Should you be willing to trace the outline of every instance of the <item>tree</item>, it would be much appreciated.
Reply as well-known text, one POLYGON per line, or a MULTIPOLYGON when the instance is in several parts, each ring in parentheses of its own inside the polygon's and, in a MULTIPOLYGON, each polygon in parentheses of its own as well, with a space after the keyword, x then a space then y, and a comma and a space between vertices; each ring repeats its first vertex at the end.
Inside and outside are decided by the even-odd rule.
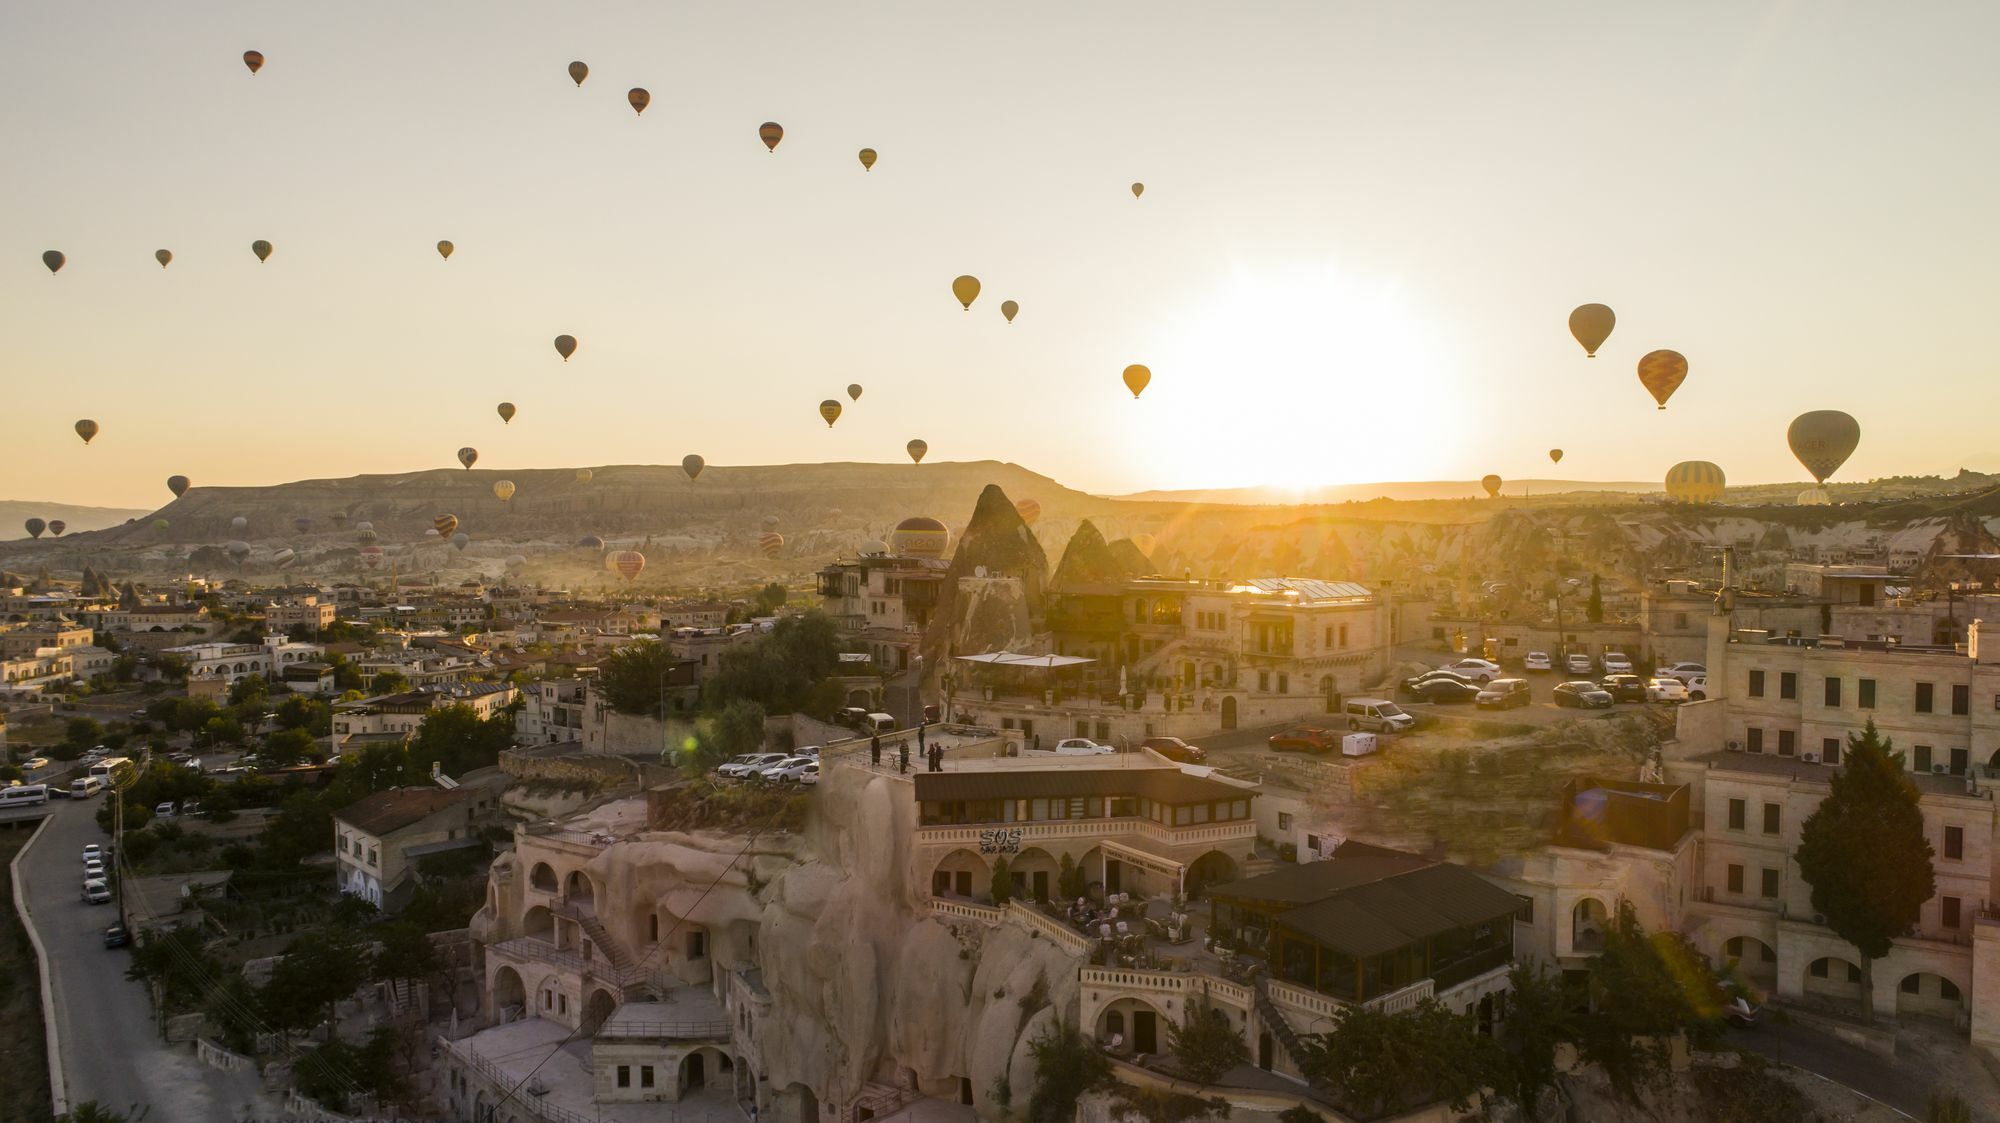
POLYGON ((82 751, 90 748, 101 741, 104 735, 104 729, 97 721, 88 717, 77 716, 66 719, 64 744, 82 751))
POLYGON ((282 729, 302 729, 315 737, 324 736, 331 732, 330 707, 324 702, 301 695, 293 695, 280 703, 275 711, 278 715, 277 724, 282 729))
POLYGON ((662 717, 663 683, 679 660, 669 648, 653 640, 642 640, 617 650, 605 659, 598 675, 597 682, 613 709, 622 713, 662 717))
POLYGON ((1591 581, 1591 589, 1586 605, 1586 618, 1591 623, 1602 623, 1604 616, 1604 607, 1598 575, 1593 575, 1591 581))
POLYGON ((1211 1084, 1248 1059, 1247 1046, 1224 1012, 1213 1007, 1203 995, 1187 1003, 1182 1023, 1168 1022, 1166 1026, 1170 1049, 1182 1074, 1200 1084, 1211 1084))
POLYGON ((313 928, 294 941, 273 967, 269 981, 257 994, 266 1022, 279 1029, 308 1030, 332 1017, 334 1005, 368 980, 368 954, 358 931, 342 925, 313 928))
POLYGON ((1591 962, 1589 980, 1590 1013, 1579 1021, 1577 1042, 1582 1058, 1602 1068, 1615 1091, 1637 1103, 1639 1088, 1665 1072, 1671 1039, 1682 1035, 1695 1047, 1719 1037, 1724 988, 1705 957, 1676 932, 1648 934, 1641 926, 1631 903, 1624 901, 1606 933, 1603 952, 1591 962))
POLYGON ((1060 858, 1057 882, 1059 896, 1064 902, 1073 901, 1086 895, 1086 874, 1066 851, 1060 858))
POLYGON ((704 774, 721 763, 733 757, 762 750, 764 744, 766 715, 763 707, 755 702, 740 699, 727 704, 721 712, 703 721, 693 749, 682 763, 687 771, 697 775, 704 774))
POLYGON ((1490 1038, 1478 1033, 1472 1016, 1457 1014, 1428 996, 1406 1011, 1392 1014, 1366 1006, 1344 1006, 1332 1030, 1306 1039, 1300 1068, 1308 1079, 1330 1085, 1351 1113, 1371 1119, 1404 1108, 1442 1101, 1456 1111, 1465 1111, 1499 1065, 1499 1046, 1490 1038))
POLYGON ((154 661, 157 669, 163 678, 170 682, 185 682, 189 672, 189 666, 186 659, 181 655, 164 653, 157 656, 154 661))
POLYGON ((760 616, 772 615, 785 606, 789 598, 788 592, 782 583, 774 581, 766 585, 757 595, 754 606, 756 614, 760 616))
POLYGON ((1112 1083, 1110 1061, 1085 1038, 1075 1023, 1058 1019, 1028 1044, 1035 1066, 1036 1084, 1029 1100, 1027 1113, 1028 1123, 1070 1123, 1075 1119, 1078 1101, 1088 1092, 1107 1087, 1112 1083))
POLYGON ((1861 734, 1850 734, 1842 768, 1830 774, 1831 791, 1803 825, 1796 859, 1802 876, 1812 887, 1811 904, 1833 931, 1856 948, 1862 958, 1863 1017, 1873 1020, 1872 963, 1889 952, 1893 940, 1909 932, 1918 920, 1922 905, 1936 893, 1933 849, 1925 837, 1919 793, 1904 771, 1904 761, 1870 719, 1861 734))
POLYGON ((1577 1031, 1574 996, 1559 976, 1542 968, 1517 963, 1510 972, 1506 1014, 1496 1027, 1496 1039, 1504 1051, 1493 1075, 1495 1092, 1515 1103, 1526 1120, 1537 1119, 1537 1107, 1545 1089, 1557 1086, 1555 1055, 1558 1044, 1576 1039, 1577 1031))
POLYGON ((497 763, 501 752, 513 746, 513 722, 503 715, 484 720, 468 705, 456 704, 433 709, 424 717, 411 746, 412 764, 427 775, 431 763, 438 763, 444 772, 455 776, 497 763))
MULTIPOLYGON (((332 816, 325 800, 318 792, 296 791, 283 801, 278 814, 267 819, 258 837, 262 856, 272 865, 283 867, 294 866, 308 856, 331 849, 333 834, 332 816)), ((128 807, 128 826, 131 812, 128 807)))
POLYGON ((1005 906, 1015 891, 1007 857, 1003 854, 996 857, 992 871, 990 883, 990 892, 995 904, 1005 906))
POLYGON ((231 706, 239 706, 247 702, 262 702, 269 694, 269 683, 260 673, 243 677, 231 685, 228 694, 228 701, 231 706))
POLYGON ((746 645, 729 648, 722 652, 708 688, 710 697, 721 702, 742 698, 759 701, 771 712, 796 712, 804 708, 814 687, 839 669, 840 637, 832 620, 819 611, 779 619, 771 632, 746 645))
POLYGON ((435 945, 421 926, 405 921, 397 921, 377 929, 378 946, 370 962, 369 974, 371 978, 385 982, 399 979, 426 980, 441 974, 444 965, 435 945))
POLYGON ((408 690, 410 686, 409 680, 402 672, 394 670, 386 670, 375 674, 368 687, 373 695, 386 695, 398 693, 408 690))
POLYGON ((319 745, 309 733, 302 729, 290 728, 277 731, 265 738, 260 752, 263 757, 279 767, 294 765, 307 758, 320 756, 319 745))

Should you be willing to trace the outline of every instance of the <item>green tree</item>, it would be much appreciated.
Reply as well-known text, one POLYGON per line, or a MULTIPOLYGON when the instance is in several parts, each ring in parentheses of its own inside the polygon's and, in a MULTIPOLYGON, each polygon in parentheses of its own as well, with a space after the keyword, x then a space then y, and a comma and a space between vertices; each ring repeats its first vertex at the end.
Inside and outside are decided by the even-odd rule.
POLYGON ((1200 1084, 1211 1084, 1248 1059, 1247 1045, 1224 1012, 1212 1006, 1204 996, 1190 1000, 1185 1009, 1183 1022, 1169 1021, 1166 1026, 1170 1049, 1182 1074, 1200 1084))
POLYGON ((129 651, 121 654, 114 660, 112 674, 113 678, 120 683, 129 683, 136 680, 139 662, 138 657, 129 651))
POLYGON ((840 636, 831 619, 816 610, 802 615, 784 617, 775 624, 772 632, 750 643, 724 650, 707 689, 710 697, 720 702, 741 698, 757 701, 773 712, 797 712, 805 707, 815 686, 839 670, 840 636))
POLYGON ((1616 1091, 1637 1103, 1639 1089, 1665 1071, 1671 1039, 1684 1036, 1695 1048, 1713 1041, 1720 1034, 1723 987, 1705 957, 1676 932, 1648 934, 1638 922, 1633 906, 1625 901, 1607 929, 1603 952, 1591 962, 1589 978, 1590 1013, 1578 1021, 1577 1042, 1581 1057, 1600 1066, 1616 1091))
POLYGON ((1058 1019, 1028 1044, 1035 1065, 1036 1084, 1029 1098, 1027 1113, 1028 1123, 1070 1123, 1075 1119, 1077 1103, 1086 1093, 1108 1087, 1112 1083, 1111 1066, 1107 1057, 1085 1038, 1075 1023, 1058 1019))
POLYGON ((95 719, 79 716, 66 719, 64 744, 80 751, 89 749, 101 741, 104 735, 104 729, 95 719))
POLYGON ((242 725, 233 717, 218 713, 203 723, 198 732, 211 745, 233 744, 243 744, 246 735, 242 725))
POLYGON ((293 942, 274 966, 268 983, 258 991, 259 1005, 267 1022, 279 1029, 308 1030, 332 1017, 334 1005, 351 994, 368 979, 368 951, 359 932, 349 926, 327 926, 310 929, 293 942))
POLYGON ((321 755, 319 743, 303 729, 291 728, 278 730, 264 739, 260 752, 264 758, 281 767, 293 765, 309 758, 316 758, 321 755))
POLYGON ((993 900, 996 905, 1006 905, 1013 895, 1014 886, 1007 857, 1003 854, 996 857, 992 871, 989 888, 993 900))
POLYGON ((1489 1037, 1479 1034, 1472 1016, 1456 1014, 1433 998, 1426 998, 1407 1010, 1393 1014, 1365 1006, 1344 1006, 1331 1031, 1306 1038, 1301 1068, 1308 1079, 1328 1084, 1351 1113, 1370 1119, 1401 1109, 1442 1101, 1456 1111, 1466 1111, 1473 1097, 1491 1082, 1489 1077, 1499 1065, 1499 1046, 1489 1037))
POLYGON ((161 676, 169 682, 185 682, 189 672, 189 665, 184 657, 176 654, 164 653, 155 657, 154 663, 161 676))
POLYGON ((269 695, 269 682, 260 674, 246 676, 233 683, 228 692, 228 701, 231 706, 239 706, 247 702, 261 702, 269 695))
POLYGON ((782 583, 773 581, 762 588, 756 597, 754 607, 756 614, 760 616, 771 616, 784 607, 789 598, 788 592, 782 583))
POLYGON ((432 709, 423 719, 412 742, 410 753, 413 765, 424 775, 428 775, 432 763, 438 763, 446 774, 455 776, 497 763, 501 752, 513 746, 513 721, 503 714, 484 720, 469 705, 457 704, 432 709))
POLYGON ((261 858, 272 866, 287 867, 296 865, 307 857, 331 849, 333 836, 332 816, 326 801, 318 792, 299 790, 286 797, 280 807, 279 813, 266 821, 258 837, 261 858))
POLYGON ((394 1101, 405 1093, 404 1085, 395 1060, 403 1048, 401 1031, 391 1025, 374 1028, 361 1046, 355 1046, 337 1038, 319 1046, 301 1057, 294 1071, 299 1090, 324 1106, 336 1111, 348 1110, 350 1094, 372 1096, 383 1101, 394 1101))
POLYGON ((667 676, 679 660, 669 648, 653 640, 641 640, 614 652, 604 660, 596 681, 614 710, 623 713, 661 717, 664 693, 663 686, 667 676))
POLYGON ((1555 1056, 1558 1044, 1575 1040, 1577 1034, 1576 997, 1559 976, 1541 967, 1517 963, 1511 970, 1505 1017, 1496 1025, 1495 1036, 1502 1050, 1494 1076, 1494 1090, 1517 1105, 1526 1120, 1534 1121, 1543 1092, 1558 1082, 1555 1056))
POLYGON ((1087 887, 1086 876, 1082 868, 1065 852, 1060 858, 1057 882, 1058 896, 1065 902, 1072 901, 1085 896, 1087 887))
POLYGON ((1600 581, 1598 575, 1592 575, 1590 592, 1586 605, 1586 619, 1592 623, 1602 623, 1604 616, 1604 606, 1601 592, 1600 581))
POLYGON ((126 978, 151 983, 158 987, 163 1005, 171 1012, 194 1008, 223 974, 221 966, 207 951, 199 933, 192 926, 143 930, 133 947, 126 971, 126 978))
POLYGON ((444 961, 422 926, 406 921, 397 921, 375 929, 378 944, 369 965, 369 978, 385 982, 399 979, 429 980, 443 973, 444 961))
POLYGON ((728 704, 718 713, 703 720, 693 750, 682 763, 690 774, 702 775, 732 757, 759 751, 764 747, 766 714, 762 706, 752 701, 739 699, 728 704))
POLYGON ((411 687, 408 678, 401 671, 391 670, 379 671, 368 684, 369 691, 374 695, 388 695, 406 691, 411 687))
POLYGON ((1933 849, 1925 837, 1919 793, 1904 771, 1904 761, 1870 719, 1861 734, 1850 734, 1842 769, 1830 773, 1831 792, 1804 822, 1796 858, 1802 876, 1812 888, 1811 903, 1833 931, 1856 948, 1863 960, 1863 1016, 1873 1020, 1872 963, 1889 952, 1893 939, 1912 931, 1923 904, 1936 893, 1933 849))
POLYGON ((292 695, 280 703, 276 709, 278 726, 282 729, 301 729, 316 737, 327 736, 331 730, 331 710, 327 703, 302 695, 292 695))

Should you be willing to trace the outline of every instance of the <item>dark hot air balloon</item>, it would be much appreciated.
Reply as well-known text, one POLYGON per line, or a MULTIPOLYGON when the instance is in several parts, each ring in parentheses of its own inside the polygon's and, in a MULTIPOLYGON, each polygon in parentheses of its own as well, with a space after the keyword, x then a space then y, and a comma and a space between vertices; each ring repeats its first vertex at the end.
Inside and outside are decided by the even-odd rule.
POLYGON ((578 344, 575 337, 566 334, 557 336, 554 341, 555 348, 566 363, 577 349, 578 344))
POLYGON ((576 86, 581 87, 589 72, 588 66, 583 61, 573 61, 567 66, 568 74, 572 79, 576 86))
POLYGON ((1802 414, 1789 425, 1787 436, 1790 449, 1817 482, 1822 484, 1843 465, 1858 445, 1860 437, 1859 423, 1849 414, 1835 410, 1817 410, 1802 414))
POLYGON ((469 546, 470 540, 469 533, 463 530, 459 530, 451 536, 451 541, 453 546, 462 553, 469 546))
POLYGON ((775 122, 766 122, 759 127, 758 134, 760 138, 770 152, 774 153, 784 134, 782 126, 775 122))
POLYGON ((49 250, 42 253, 42 261, 50 272, 54 274, 60 271, 66 262, 66 257, 61 251, 49 250))
POLYGON ((574 474, 576 482, 580 485, 586 485, 590 483, 594 477, 594 473, 592 469, 586 468, 581 468, 576 470, 574 474))
POLYGON ((877 151, 871 148, 862 148, 858 154, 860 162, 865 170, 871 170, 877 160, 877 151))
POLYGON ((1502 478, 1496 474, 1488 474, 1482 478, 1481 485, 1490 497, 1498 497, 1502 487, 1502 478))
POLYGON ((66 522, 62 520, 50 520, 48 523, 48 532, 54 536, 59 537, 66 533, 67 527, 66 522))
POLYGON ((628 102, 635 111, 635 115, 642 114, 650 103, 650 93, 643 88, 636 87, 627 92, 628 102))
POLYGON ((167 483, 168 488, 177 498, 184 495, 191 485, 189 477, 182 475, 173 475, 168 478, 167 483))
POLYGON ((456 248, 450 240, 441 240, 436 243, 436 250, 444 260, 448 260, 456 248))
POLYGON ((173 256, 170 250, 162 248, 155 251, 155 258, 163 270, 171 263, 173 256))
POLYGON ((1689 367, 1686 359, 1677 352, 1670 350, 1656 350, 1642 357, 1638 364, 1638 376, 1642 384, 1655 399, 1659 409, 1665 410, 1667 401, 1686 378, 1689 367))
POLYGON ((516 413, 516 408, 514 404, 510 402, 500 402, 496 408, 496 411, 503 421, 503 423, 511 423, 511 420, 516 413))
POLYGON ((921 439, 912 439, 906 446, 906 450, 914 463, 921 463, 928 450, 927 442, 921 439))
POLYGON ((846 392, 849 398, 856 401, 862 396, 863 388, 859 383, 847 385, 846 392))
POLYGON ((683 457, 682 464, 684 472, 691 481, 697 479, 704 469, 705 461, 700 455, 690 454, 683 457))
POLYGON ((977 278, 970 275, 962 275, 952 280, 951 289, 954 297, 960 301, 964 310, 969 311, 970 306, 980 294, 981 286, 977 278))
POLYGON ((273 246, 269 241, 260 239, 253 242, 251 249, 260 262, 266 262, 273 251, 273 246))
POLYGON ((99 424, 89 418, 76 421, 73 428, 87 446, 99 432, 99 424))
POLYGON ((478 458, 479 454, 476 449, 468 446, 458 450, 457 457, 464 468, 469 470, 478 458))
POLYGON ((1135 198, 1141 197, 1145 189, 1145 185, 1140 182, 1133 182, 1130 188, 1132 193, 1135 198))
POLYGON ((1553 463, 1560 463, 1564 454, 1563 450, 1559 448, 1549 450, 1549 457, 1553 463))
POLYGON ((25 522, 24 526, 31 538, 39 539, 47 528, 47 524, 43 519, 36 517, 30 517, 25 522))
POLYGON ((1003 316, 1008 323, 1012 323, 1019 310, 1019 306, 1017 302, 1012 300, 1005 300, 1000 306, 1003 316))
POLYGON ((256 50, 248 50, 243 53, 243 61, 250 72, 254 75, 260 71, 265 62, 263 54, 256 50))
POLYGON ((299 516, 293 520, 293 524, 296 531, 301 534, 305 534, 311 530, 313 524, 311 517, 299 516))
POLYGON ((831 428, 842 412, 842 405, 836 400, 828 399, 821 402, 818 408, 819 415, 826 421, 827 426, 831 428))
POLYGON ((1587 356, 1593 357, 1615 327, 1615 314, 1607 305, 1591 303, 1576 307, 1570 315, 1568 323, 1571 334, 1585 348, 1587 356))

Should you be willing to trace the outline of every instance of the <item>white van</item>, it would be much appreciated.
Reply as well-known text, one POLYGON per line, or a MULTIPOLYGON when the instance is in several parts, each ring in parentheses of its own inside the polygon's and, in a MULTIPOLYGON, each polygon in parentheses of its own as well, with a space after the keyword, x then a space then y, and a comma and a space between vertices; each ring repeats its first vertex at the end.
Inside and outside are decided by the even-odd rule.
POLYGON ((70 786, 70 791, 73 798, 88 798, 94 796, 103 790, 105 784, 104 780, 96 776, 89 776, 73 780, 70 786))
POLYGON ((1371 698, 1354 698, 1346 701, 1344 707, 1348 728, 1352 731, 1367 731, 1381 733, 1393 733, 1407 730, 1415 727, 1415 718, 1391 701, 1371 698))
POLYGON ((867 734, 887 734, 895 732, 898 727, 897 721, 892 715, 877 712, 867 714, 863 720, 862 733, 867 734))
POLYGON ((0 791, 0 806, 10 807, 42 805, 48 803, 48 789, 46 784, 16 784, 0 791))

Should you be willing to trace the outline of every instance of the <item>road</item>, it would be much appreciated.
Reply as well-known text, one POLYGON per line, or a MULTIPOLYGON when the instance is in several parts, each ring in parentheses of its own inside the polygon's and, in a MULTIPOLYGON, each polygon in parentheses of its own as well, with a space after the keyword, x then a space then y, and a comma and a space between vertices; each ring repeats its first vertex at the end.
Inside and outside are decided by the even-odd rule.
POLYGON ((213 1123, 251 1115, 276 1116, 261 1093, 256 1073, 226 1073, 199 1063, 190 1048, 164 1045, 157 1034, 150 1002, 142 984, 125 978, 129 952, 103 948, 101 931, 117 919, 114 908, 81 903, 81 848, 87 843, 108 841, 94 820, 100 799, 56 802, 51 820, 22 860, 21 873, 31 920, 49 957, 55 1009, 46 1013, 57 1020, 70 1106, 91 1100, 123 1111, 135 1104, 149 1108, 148 1123, 213 1123))
POLYGON ((1886 1104, 1916 1119, 1925 1118, 1932 1081, 1915 1066, 1840 1040, 1823 1030, 1797 1022, 1785 1024, 1766 1018, 1752 1031, 1731 1030, 1728 1041, 1775 1060, 1813 1073, 1886 1104))

